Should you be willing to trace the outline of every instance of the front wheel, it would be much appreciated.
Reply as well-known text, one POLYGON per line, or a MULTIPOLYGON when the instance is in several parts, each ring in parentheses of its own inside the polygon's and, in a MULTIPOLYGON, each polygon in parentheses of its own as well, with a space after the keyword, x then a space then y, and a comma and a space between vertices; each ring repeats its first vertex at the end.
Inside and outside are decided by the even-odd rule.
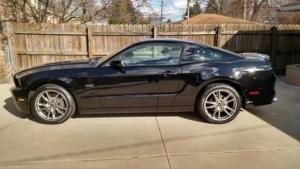
POLYGON ((204 120, 209 121, 207 122, 222 124, 222 123, 226 123, 234 119, 238 114, 241 108, 241 99, 239 94, 234 88, 230 86, 225 84, 217 83, 218 84, 213 84, 206 87, 205 91, 198 98, 196 102, 196 110, 204 120))
POLYGON ((47 84, 38 88, 34 93, 31 100, 31 110, 34 117, 39 121, 43 123, 52 124, 62 123, 71 117, 75 112, 75 103, 71 94, 66 90, 62 87, 57 85, 51 84, 47 84))

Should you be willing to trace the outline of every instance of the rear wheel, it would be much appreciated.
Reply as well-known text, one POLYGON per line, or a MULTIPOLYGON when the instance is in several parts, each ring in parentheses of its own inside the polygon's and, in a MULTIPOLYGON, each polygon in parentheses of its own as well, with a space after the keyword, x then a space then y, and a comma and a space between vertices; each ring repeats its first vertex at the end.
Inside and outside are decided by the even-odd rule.
POLYGON ((238 114, 241 108, 241 99, 239 93, 232 87, 228 85, 220 83, 216 83, 218 84, 214 84, 207 86, 205 90, 200 97, 199 96, 196 102, 196 110, 204 120, 205 120, 212 123, 218 123, 220 124, 228 122, 234 119, 238 114))
POLYGON ((35 91, 31 100, 31 110, 34 117, 39 121, 43 123, 53 124, 62 123, 71 117, 75 112, 75 103, 73 98, 71 94, 66 90, 62 87, 57 85, 51 84, 47 84, 40 87, 35 91))

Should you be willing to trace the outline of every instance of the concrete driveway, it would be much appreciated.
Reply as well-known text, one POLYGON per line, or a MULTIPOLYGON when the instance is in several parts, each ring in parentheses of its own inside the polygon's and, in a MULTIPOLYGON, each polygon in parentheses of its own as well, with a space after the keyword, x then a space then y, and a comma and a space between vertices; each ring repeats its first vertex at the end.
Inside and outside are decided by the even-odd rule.
POLYGON ((266 106, 248 109, 248 111, 242 111, 236 119, 228 124, 220 125, 209 124, 202 121, 195 114, 181 113, 177 114, 119 115, 94 116, 74 118, 61 125, 46 125, 35 122, 17 111, 14 107, 9 91, 10 85, 0 85, 0 168, 73 168, 77 169, 92 168, 119 169, 123 168, 134 169, 150 168, 161 169, 193 169, 206 168, 229 169, 237 168, 250 169, 256 168, 273 169, 299 169, 300 163, 300 88, 292 87, 279 80, 277 87, 279 102, 266 106))

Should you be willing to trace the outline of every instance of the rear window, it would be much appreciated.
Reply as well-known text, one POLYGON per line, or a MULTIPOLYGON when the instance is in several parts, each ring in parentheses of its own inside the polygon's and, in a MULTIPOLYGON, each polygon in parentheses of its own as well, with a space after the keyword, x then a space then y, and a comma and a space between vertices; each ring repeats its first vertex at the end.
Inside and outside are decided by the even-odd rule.
POLYGON ((224 52, 219 51, 214 49, 208 48, 200 47, 196 46, 198 47, 190 47, 186 48, 183 54, 181 62, 183 63, 196 62, 203 62, 220 61, 225 61, 236 60, 237 58, 237 56, 224 52))

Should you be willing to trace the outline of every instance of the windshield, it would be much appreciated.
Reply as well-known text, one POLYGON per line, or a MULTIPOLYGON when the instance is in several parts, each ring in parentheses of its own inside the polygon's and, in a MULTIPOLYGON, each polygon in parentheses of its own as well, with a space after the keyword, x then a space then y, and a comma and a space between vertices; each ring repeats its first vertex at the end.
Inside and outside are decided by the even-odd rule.
POLYGON ((117 50, 114 52, 106 56, 102 57, 99 58, 97 62, 98 62, 97 65, 104 63, 105 61, 109 59, 116 54, 122 51, 128 47, 132 45, 131 43, 130 45, 128 45, 118 50, 117 50))

